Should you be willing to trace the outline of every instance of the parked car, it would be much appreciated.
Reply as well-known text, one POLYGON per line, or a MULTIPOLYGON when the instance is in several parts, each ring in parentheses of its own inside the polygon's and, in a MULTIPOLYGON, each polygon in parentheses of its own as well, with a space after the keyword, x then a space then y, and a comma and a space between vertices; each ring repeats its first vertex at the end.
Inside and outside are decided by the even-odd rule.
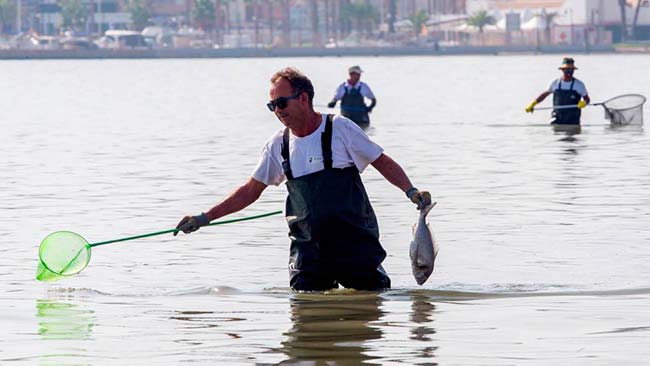
POLYGON ((61 47, 60 39, 58 37, 50 36, 31 36, 30 40, 35 49, 48 50, 53 50, 60 49, 61 47))
POLYGON ((61 42, 63 49, 68 50, 94 50, 100 48, 96 44, 87 39, 81 38, 67 38, 61 42))
POLYGON ((99 48, 114 49, 150 49, 151 45, 145 41, 145 38, 139 32, 124 30, 107 30, 104 36, 94 42, 99 48))

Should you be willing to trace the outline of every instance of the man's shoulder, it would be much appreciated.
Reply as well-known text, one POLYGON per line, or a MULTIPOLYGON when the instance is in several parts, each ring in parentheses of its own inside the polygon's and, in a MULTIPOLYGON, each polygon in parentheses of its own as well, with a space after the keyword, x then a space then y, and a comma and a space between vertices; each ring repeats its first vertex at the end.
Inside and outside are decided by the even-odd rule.
POLYGON ((348 126, 355 123, 350 120, 350 119, 341 115, 337 114, 333 114, 332 120, 333 126, 333 128, 343 128, 348 126))
POLYGON ((333 131, 340 131, 345 134, 350 135, 350 132, 361 132, 365 134, 361 128, 354 122, 350 119, 346 117, 341 115, 335 114, 333 118, 333 131))
POLYGON ((264 145, 265 148, 270 149, 275 145, 278 145, 282 143, 285 128, 281 128, 272 134, 267 140, 264 145))

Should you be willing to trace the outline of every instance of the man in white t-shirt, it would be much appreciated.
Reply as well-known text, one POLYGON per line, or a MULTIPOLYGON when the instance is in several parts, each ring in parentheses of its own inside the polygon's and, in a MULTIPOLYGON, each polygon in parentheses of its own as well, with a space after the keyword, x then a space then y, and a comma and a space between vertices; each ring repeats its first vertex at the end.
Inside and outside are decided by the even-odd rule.
POLYGON ((553 110, 551 124, 570 124, 575 125, 580 124, 581 109, 585 107, 590 101, 586 88, 583 82, 573 77, 574 71, 578 69, 574 64, 574 59, 569 57, 565 57, 562 64, 559 68, 563 74, 561 78, 553 81, 547 90, 541 94, 532 102, 526 108, 526 112, 532 113, 536 104, 542 102, 548 95, 553 94, 553 103, 554 107, 568 106, 563 108, 557 108, 553 110))
POLYGON ((270 101, 267 105, 285 127, 273 135, 263 147, 261 157, 250 179, 229 196, 202 215, 184 217, 177 226, 178 231, 190 233, 218 218, 240 210, 255 202, 268 185, 278 185, 286 180, 288 192, 285 212, 291 241, 289 268, 291 289, 313 291, 344 287, 365 290, 378 290, 390 288, 390 280, 381 266, 386 254, 379 241, 379 233, 377 221, 359 174, 370 164, 391 183, 406 193, 407 197, 421 209, 432 203, 430 193, 414 188, 403 169, 394 161, 355 124, 345 117, 322 115, 313 110, 314 89, 310 80, 294 68, 284 68, 271 77, 270 101))
POLYGON ((360 81, 362 70, 360 66, 356 65, 349 68, 349 79, 343 83, 338 87, 332 100, 328 105, 329 108, 334 108, 338 100, 341 100, 341 114, 364 128, 370 123, 369 116, 376 104, 376 99, 374 94, 370 88, 366 83, 360 81), (371 99, 371 104, 367 106, 364 98, 371 99))

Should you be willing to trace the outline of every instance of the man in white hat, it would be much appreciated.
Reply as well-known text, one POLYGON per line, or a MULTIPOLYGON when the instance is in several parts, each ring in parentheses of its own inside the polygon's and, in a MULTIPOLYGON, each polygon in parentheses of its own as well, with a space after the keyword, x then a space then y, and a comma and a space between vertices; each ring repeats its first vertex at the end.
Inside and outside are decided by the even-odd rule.
POLYGON ((586 88, 583 82, 573 77, 574 71, 578 69, 574 64, 574 59, 569 57, 565 57, 562 64, 559 68, 563 74, 561 78, 553 81, 547 90, 540 95, 525 108, 526 112, 532 113, 536 104, 542 102, 548 95, 553 94, 553 103, 554 107, 563 106, 577 106, 574 108, 553 109, 551 124, 571 124, 575 125, 580 124, 581 111, 590 101, 586 88))
POLYGON ((376 105, 376 99, 369 86, 365 83, 360 81, 362 70, 357 64, 348 69, 349 75, 349 79, 343 83, 338 87, 332 100, 328 105, 329 108, 334 108, 338 100, 341 100, 341 114, 361 126, 366 126, 370 123, 369 114, 376 105), (371 104, 367 106, 364 98, 371 99, 371 104))

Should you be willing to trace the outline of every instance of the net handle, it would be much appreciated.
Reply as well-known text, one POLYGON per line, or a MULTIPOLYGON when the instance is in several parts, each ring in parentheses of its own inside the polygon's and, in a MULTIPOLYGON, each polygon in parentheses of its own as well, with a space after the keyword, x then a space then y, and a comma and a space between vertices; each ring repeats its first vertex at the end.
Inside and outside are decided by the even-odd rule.
MULTIPOLYGON (((565 109, 578 108, 578 105, 563 105, 561 106, 556 106, 546 107, 536 108, 533 110, 552 110, 550 109, 556 110, 565 109)), ((596 106, 603 105, 607 102, 601 102, 597 103, 591 103, 586 105, 587 107, 590 106, 596 106)))
MULTIPOLYGON (((622 94, 624 95, 619 95, 609 99, 603 102, 586 104, 586 106, 594 106, 603 105, 608 110, 606 104, 614 100, 619 98, 632 96, 635 97, 640 97, 642 100, 640 104, 641 106, 646 102, 646 97, 640 94, 622 94)), ((577 108, 579 105, 565 105, 563 106, 557 106, 545 107, 535 108, 535 110, 551 110, 549 109, 557 110, 564 109, 577 108)), ((627 109, 636 108, 635 107, 625 108, 627 109)))
MULTIPOLYGON (((89 244, 90 247, 94 247, 107 244, 126 241, 160 235, 166 234, 178 231, 175 227, 174 229, 170 229, 161 231, 138 235, 126 237, 123 238, 105 241, 89 244)), ((279 210, 271 212, 257 215, 234 219, 213 222, 204 226, 214 226, 243 221, 246 221, 255 219, 275 215, 283 212, 279 210)))

